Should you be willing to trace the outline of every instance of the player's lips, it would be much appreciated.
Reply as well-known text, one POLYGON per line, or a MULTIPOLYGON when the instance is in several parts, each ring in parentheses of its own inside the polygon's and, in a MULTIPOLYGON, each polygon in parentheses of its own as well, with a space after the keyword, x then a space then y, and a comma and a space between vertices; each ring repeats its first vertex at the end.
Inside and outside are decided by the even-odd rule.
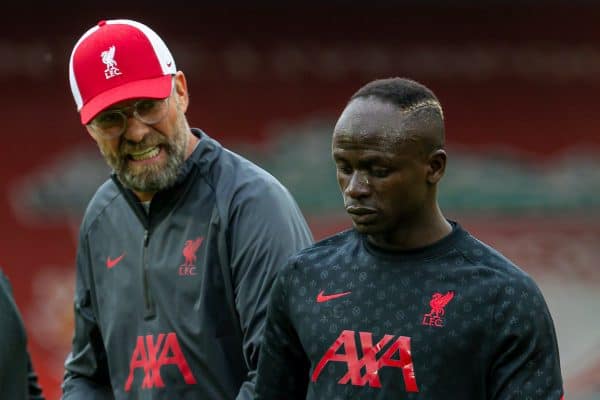
POLYGON ((162 148, 159 144, 159 146, 155 146, 147 148, 142 150, 136 151, 130 151, 127 156, 127 157, 130 162, 141 163, 145 163, 152 162, 159 158, 162 152, 162 148))
POLYGON ((354 216, 361 216, 365 215, 374 214, 378 211, 374 208, 363 206, 351 205, 346 206, 346 212, 354 216))
POLYGON ((138 161, 148 159, 154 157, 159 153, 160 149, 158 146, 154 146, 146 149, 135 152, 130 152, 129 155, 132 159, 138 161))
POLYGON ((362 225, 372 223, 377 217, 377 211, 375 208, 359 205, 347 205, 346 208, 347 213, 351 216, 352 220, 355 225, 362 225))

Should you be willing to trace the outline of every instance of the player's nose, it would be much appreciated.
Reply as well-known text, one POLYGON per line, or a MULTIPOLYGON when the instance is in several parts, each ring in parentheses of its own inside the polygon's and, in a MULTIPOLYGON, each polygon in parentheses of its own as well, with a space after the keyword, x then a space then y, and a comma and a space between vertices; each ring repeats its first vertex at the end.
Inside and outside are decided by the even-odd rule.
POLYGON ((371 189, 368 177, 366 173, 359 171, 354 171, 352 174, 344 191, 346 195, 353 198, 357 198, 364 197, 370 195, 371 189))
POLYGON ((127 119, 127 123, 125 131, 123 135, 125 139, 131 142, 137 143, 142 141, 146 135, 150 132, 151 128, 146 124, 140 121, 131 114, 127 119))

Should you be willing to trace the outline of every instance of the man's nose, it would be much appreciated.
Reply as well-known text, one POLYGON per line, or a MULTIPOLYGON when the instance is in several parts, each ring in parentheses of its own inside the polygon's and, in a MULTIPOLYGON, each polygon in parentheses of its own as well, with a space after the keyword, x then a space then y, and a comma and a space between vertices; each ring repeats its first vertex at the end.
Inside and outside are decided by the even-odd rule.
POLYGON ((125 131, 123 135, 125 139, 131 142, 137 143, 142 141, 151 128, 146 124, 138 120, 133 114, 128 114, 126 122, 126 127, 125 131))
POLYGON ((371 190, 367 174, 360 171, 355 171, 351 176, 347 186, 346 187, 345 192, 349 197, 357 198, 367 196, 370 194, 371 190))

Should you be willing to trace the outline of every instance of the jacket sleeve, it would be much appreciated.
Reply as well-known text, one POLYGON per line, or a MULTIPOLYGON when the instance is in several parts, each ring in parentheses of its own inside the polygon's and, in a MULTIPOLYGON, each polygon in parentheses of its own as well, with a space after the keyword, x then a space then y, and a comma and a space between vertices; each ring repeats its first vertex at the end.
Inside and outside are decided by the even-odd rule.
MULTIPOLYGON (((26 347, 22 348, 16 346, 12 349, 16 352, 24 351, 24 359, 26 363, 27 394, 26 397, 29 400, 44 400, 42 390, 38 382, 37 376, 34 370, 30 355, 26 347)), ((0 294, 5 294, 14 307, 10 310, 16 319, 12 321, 19 320, 19 329, 22 325, 26 344, 27 337, 18 307, 15 301, 11 285, 8 279, 0 268, 0 294)), ((3 331, 2 333, 6 335, 7 332, 13 331, 15 325, 1 327, 3 331)), ((5 395, 13 396, 16 394, 8 394, 0 389, 0 394, 5 395)), ((14 364, 9 367, 6 365, 1 366, 0 368, 12 368, 14 364)), ((3 313, 7 313, 9 310, 2 310, 3 313)), ((15 376, 11 376, 11 378, 15 378, 15 376)), ((19 358, 22 356, 19 353, 19 358)), ((5 341, 7 338, 3 337, 5 341)), ((20 368, 14 368, 17 370, 20 368)))
POLYGON ((553 322, 546 303, 541 292, 533 280, 527 276, 521 281, 515 280, 501 289, 495 308, 493 318, 494 325, 491 334, 493 347, 488 398, 494 400, 518 398, 541 398, 551 400, 562 399, 563 389, 557 340, 553 322))
POLYGON ((286 267, 279 275, 274 284, 269 304, 264 336, 259 358, 256 387, 256 400, 278 400, 282 399, 291 400, 306 398, 310 364, 292 322, 290 321, 287 300, 289 299, 286 290, 292 280, 289 271, 286 267))
POLYGON ((114 398, 111 389, 105 352, 100 331, 96 319, 92 304, 90 288, 86 275, 89 263, 87 242, 84 236, 80 235, 79 247, 77 254, 77 274, 74 303, 75 323, 75 330, 71 350, 65 362, 65 372, 62 387, 63 393, 62 400, 108 400, 114 398))
POLYGON ((33 366, 29 353, 27 354, 28 362, 28 374, 27 378, 28 382, 28 400, 45 400, 43 395, 42 390, 38 382, 38 378, 33 366))
POLYGON ((272 284, 277 271, 286 264, 287 259, 293 254, 311 244, 313 239, 304 217, 289 192, 275 181, 273 184, 261 184, 253 185, 243 192, 238 194, 237 202, 234 206, 229 220, 231 257, 230 261, 236 310, 239 317, 242 339, 244 357, 249 373, 241 388, 236 400, 253 399, 260 344, 272 284))

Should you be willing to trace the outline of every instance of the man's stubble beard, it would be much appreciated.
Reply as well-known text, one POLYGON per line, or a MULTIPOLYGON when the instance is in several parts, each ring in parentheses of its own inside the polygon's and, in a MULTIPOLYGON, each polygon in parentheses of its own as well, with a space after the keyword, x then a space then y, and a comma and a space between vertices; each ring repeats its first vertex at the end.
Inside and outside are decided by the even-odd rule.
POLYGON ((137 192, 154 193, 171 187, 176 181, 186 156, 189 127, 183 114, 178 114, 175 133, 170 139, 155 131, 150 132, 140 143, 132 143, 122 139, 117 154, 106 151, 101 147, 100 149, 108 165, 113 169, 121 183, 128 188, 137 192), (133 151, 138 151, 152 147, 160 144, 161 150, 166 153, 166 163, 162 165, 150 165, 132 169, 128 161, 128 154, 133 151))

